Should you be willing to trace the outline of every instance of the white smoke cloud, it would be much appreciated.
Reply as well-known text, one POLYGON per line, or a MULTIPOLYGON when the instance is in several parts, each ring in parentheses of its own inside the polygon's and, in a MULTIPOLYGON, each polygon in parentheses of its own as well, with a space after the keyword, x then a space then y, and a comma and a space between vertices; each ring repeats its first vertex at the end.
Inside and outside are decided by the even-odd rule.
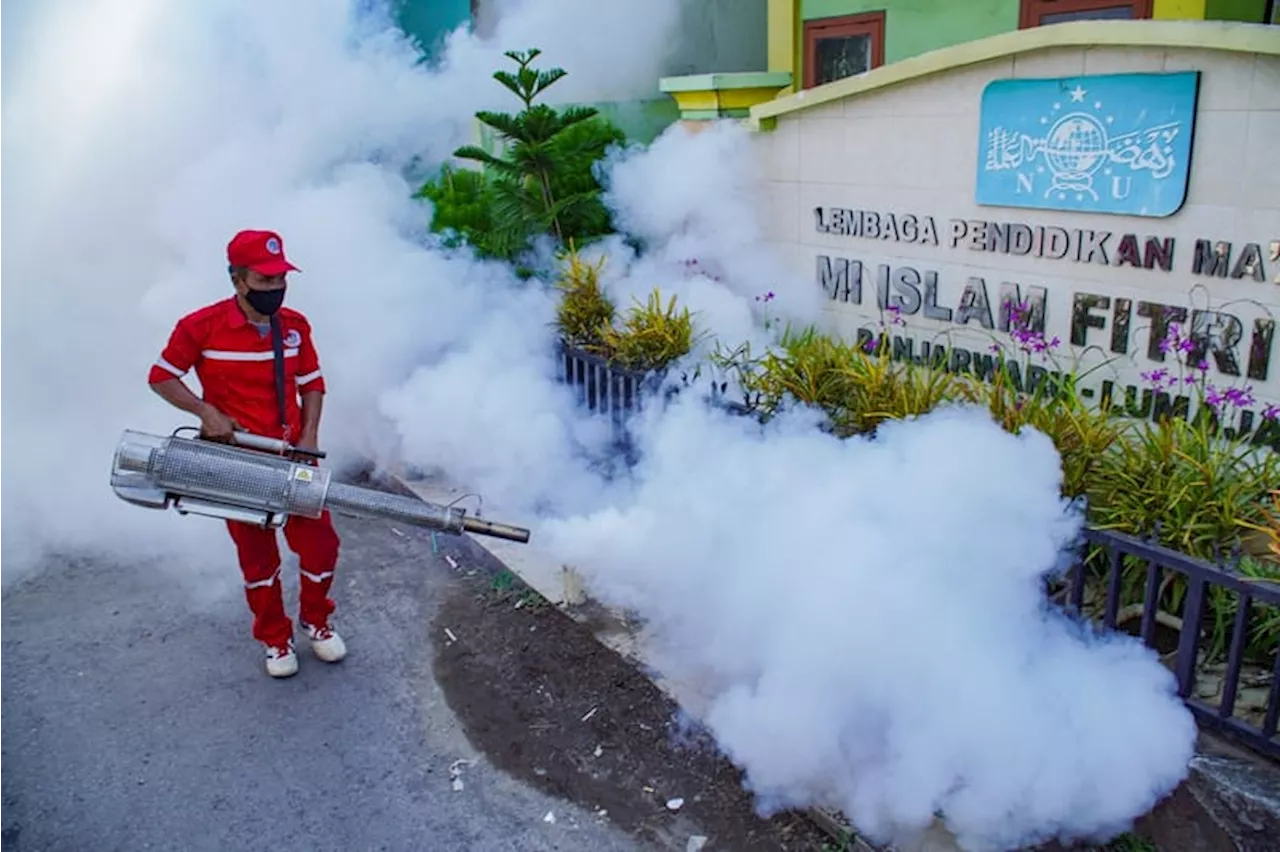
POLYGON ((838 440, 815 429, 812 416, 790 415, 761 428, 738 417, 715 413, 687 398, 642 422, 643 479, 630 502, 582 517, 541 525, 540 534, 618 601, 649 617, 679 678, 710 678, 715 696, 707 719, 723 748, 748 771, 748 782, 765 801, 781 806, 823 802, 842 806, 859 828, 886 843, 928 826, 939 810, 966 850, 1010 850, 1054 835, 1121 831, 1183 777, 1196 731, 1173 691, 1172 679, 1153 654, 1132 641, 1089 640, 1045 610, 1042 583, 1080 523, 1058 497, 1061 475, 1053 445, 1039 433, 1010 436, 980 411, 950 410, 882 427, 876 440, 838 440))
MULTIPOLYGON (((588 96, 655 88, 648 69, 670 39, 678 3, 616 4, 592 11, 576 0, 521 5, 498 27, 499 40, 454 33, 448 62, 430 69, 367 1, 311 0, 265 4, 250 0, 178 4, 147 0, 73 0, 51 5, 29 0, 6 8, 3 141, 11 187, 4 197, 9 250, 4 256, 5 449, 4 584, 30 574, 50 552, 94 551, 119 559, 157 558, 180 576, 225 568, 227 536, 216 524, 183 522, 122 504, 106 483, 110 453, 124 428, 163 432, 192 422, 149 393, 145 375, 179 315, 229 294, 223 247, 234 231, 251 226, 279 230, 302 273, 294 277, 289 302, 311 316, 331 386, 322 437, 340 458, 347 449, 382 455, 393 449, 375 405, 380 394, 401 385, 419 365, 469 346, 499 374, 546 345, 546 326, 508 322, 518 336, 501 333, 501 315, 550 318, 550 298, 539 294, 514 295, 510 271, 423 248, 428 209, 411 199, 405 168, 428 169, 474 137, 473 111, 481 107, 516 109, 519 104, 490 78, 495 68, 510 67, 503 50, 542 47, 543 63, 579 69, 555 87, 588 96), (600 40, 586 37, 599 26, 628 32, 630 50, 587 73, 600 40), (501 347, 474 342, 486 326, 501 347)), ((507 416, 516 416, 520 397, 508 395, 507 416)))
MULTIPOLYGON (((983 416, 954 411, 884 428, 879 439, 839 442, 817 431, 813 414, 792 413, 765 428, 703 408, 689 392, 635 424, 642 460, 632 475, 610 479, 599 468, 611 435, 553 376, 553 294, 517 283, 506 268, 428 247, 427 214, 402 171, 418 158, 428 167, 471 138, 475 109, 516 107, 490 76, 505 49, 543 48, 545 61, 570 72, 552 94, 581 101, 651 93, 680 4, 587 0, 510 4, 487 42, 458 31, 435 69, 345 0, 162 2, 155 0, 85 0, 20 7, 5 30, 4 153, 11 164, 4 277, 4 585, 64 553, 91 553, 105 560, 153 560, 185 585, 225 577, 224 592, 237 588, 232 549, 221 525, 140 510, 117 501, 106 484, 110 454, 123 428, 162 432, 188 422, 145 388, 146 373, 178 315, 229 294, 223 250, 231 234, 246 226, 278 229, 302 273, 293 277, 288 301, 311 317, 330 387, 321 441, 339 457, 356 451, 446 470, 589 574, 600 597, 641 610, 670 645, 673 664, 718 686, 709 724, 767 803, 842 805, 864 830, 895 834, 926 826, 938 809, 971 849, 1004 848, 1038 834, 1118 830, 1181 779, 1195 734, 1163 668, 1132 642, 1089 642, 1043 612, 1039 582, 1075 529, 1059 498, 1057 456, 1041 436, 1009 437, 983 416)), ((746 132, 726 125, 695 135, 675 127, 646 151, 619 152, 608 165, 609 200, 622 227, 647 247, 640 256, 615 239, 592 248, 621 307, 657 287, 697 311, 699 325, 729 345, 766 343, 755 296, 774 291, 773 311, 804 322, 820 316, 812 282, 787 277, 761 237, 754 148, 746 132)))

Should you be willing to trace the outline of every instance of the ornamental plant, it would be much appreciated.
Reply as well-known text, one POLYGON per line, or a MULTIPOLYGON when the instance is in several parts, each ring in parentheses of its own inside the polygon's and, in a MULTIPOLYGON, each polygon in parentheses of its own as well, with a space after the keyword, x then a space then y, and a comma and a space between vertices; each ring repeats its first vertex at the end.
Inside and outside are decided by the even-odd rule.
POLYGON ((525 255, 538 237, 549 237, 560 246, 572 239, 581 245, 612 232, 611 223, 594 167, 611 147, 625 142, 625 134, 591 107, 573 106, 560 110, 534 101, 567 74, 561 67, 538 71, 531 65, 541 51, 505 52, 518 68, 515 72, 497 70, 492 77, 519 100, 524 108, 518 113, 478 111, 475 118, 493 131, 503 150, 497 155, 475 145, 462 146, 453 152, 456 157, 478 163, 481 170, 459 170, 447 165, 416 193, 433 204, 432 229, 450 246, 470 245, 480 256, 514 262, 525 255))
MULTIPOLYGON (((1153 420, 1128 421, 1123 439, 1102 455, 1087 488, 1091 522, 1097 527, 1150 538, 1171 549, 1215 563, 1230 559, 1238 572, 1261 580, 1280 581, 1279 567, 1242 555, 1250 531, 1271 529, 1267 500, 1280 476, 1280 455, 1226 431, 1226 426, 1239 421, 1240 409, 1253 404, 1250 387, 1219 387, 1207 379, 1208 366, 1195 343, 1177 324, 1171 324, 1159 349, 1174 356, 1175 366, 1141 374, 1151 393, 1181 392, 1196 399, 1195 415, 1179 417, 1177 406, 1153 420)), ((1206 601, 1204 658, 1208 661, 1218 661, 1225 652, 1239 601, 1235 595, 1215 586, 1206 601)), ((1268 663, 1280 642, 1280 612, 1255 604, 1247 658, 1268 663)), ((1136 618, 1145 592, 1146 564, 1128 558, 1121 563, 1121 605, 1136 618)), ((1159 604, 1171 626, 1183 627, 1177 616, 1185 599, 1185 580, 1171 573, 1159 588, 1159 604)), ((1105 554, 1094 553, 1087 564, 1093 582, 1100 585, 1105 576, 1105 554)), ((1273 422, 1277 413, 1271 408, 1263 413, 1264 422, 1273 422)))
POLYGON ((616 308, 599 281, 605 261, 603 257, 595 264, 586 264, 571 243, 570 249, 562 258, 566 265, 556 286, 560 293, 556 325, 561 340, 571 346, 596 354, 606 354, 606 336, 616 317, 616 308))
MULTIPOLYGON (((1029 304, 1006 305, 1013 351, 994 343, 995 368, 986 376, 956 375, 934 364, 894 363, 890 357, 892 327, 906 324, 891 306, 876 333, 857 346, 823 335, 813 328, 781 332, 777 345, 754 359, 746 345, 729 352, 717 346, 716 362, 736 373, 746 408, 765 419, 790 402, 819 408, 828 416, 828 429, 841 436, 872 432, 883 419, 919 415, 951 400, 986 405, 1005 429, 1015 433, 1030 425, 1051 437, 1062 458, 1064 496, 1084 499, 1091 522, 1100 527, 1158 539, 1164 545, 1204 560, 1219 561, 1243 543, 1246 533, 1280 537, 1277 513, 1267 513, 1263 499, 1280 479, 1277 455, 1224 432, 1238 408, 1254 403, 1248 388, 1216 387, 1205 379, 1207 365, 1199 358, 1177 375, 1166 369, 1144 374, 1144 381, 1165 390, 1180 384, 1201 398, 1201 414, 1192 420, 1167 415, 1149 423, 1125 417, 1122 407, 1088 402, 1078 390, 1089 373, 1061 365, 1056 355, 1062 342, 1031 329, 1029 304), (1047 367, 1040 382, 1029 381, 1035 365, 1047 367)), ((1204 659, 1215 662, 1223 656, 1238 602, 1227 592, 1212 590, 1206 604, 1204 659)), ((1269 660, 1280 640, 1280 612, 1255 604, 1247 654, 1251 660, 1269 660)), ((1128 560, 1122 564, 1121 616, 1134 618, 1140 613, 1147 566, 1128 560)), ((1086 608, 1099 611, 1105 600, 1106 554, 1089 551, 1086 555, 1086 608)), ((1162 620, 1173 627, 1186 589, 1180 578, 1170 574, 1161 589, 1162 620)), ((1280 578, 1280 565, 1249 557, 1236 561, 1240 573, 1262 580, 1280 578)), ((1185 358, 1195 354, 1195 344, 1174 325, 1161 348, 1185 358)), ((1277 413, 1268 408, 1263 419, 1273 421, 1277 413)), ((756 299, 767 305, 772 294, 756 299)))
MULTIPOLYGON (((1154 535, 1161 544, 1203 559, 1215 559, 1241 544, 1246 529, 1266 522, 1266 498, 1280 477, 1280 456, 1264 447, 1226 435, 1225 427, 1238 422, 1241 409, 1253 403, 1251 387, 1220 387, 1207 379, 1208 364, 1196 352, 1197 344, 1176 324, 1170 324, 1160 349, 1174 356, 1176 367, 1142 374, 1152 392, 1180 388, 1195 400, 1195 414, 1189 417, 1169 414, 1131 423, 1126 440, 1104 455, 1088 494, 1097 526, 1137 535, 1154 535)), ((1270 408, 1262 415, 1265 422, 1275 421, 1276 412, 1270 408)))
POLYGON ((620 327, 610 326, 603 330, 603 348, 606 358, 627 370, 647 372, 663 370, 672 363, 690 352, 704 335, 696 329, 693 315, 687 307, 677 310, 674 295, 664 304, 659 290, 655 288, 643 304, 637 300, 624 316, 620 327))
MULTIPOLYGON (((890 307, 881 318, 878 331, 860 343, 845 342, 820 333, 815 327, 779 329, 777 346, 754 358, 746 344, 728 352, 720 346, 712 357, 718 367, 735 374, 744 394, 743 407, 765 420, 775 415, 783 406, 797 403, 821 409, 828 418, 828 429, 841 437, 871 433, 883 420, 922 415, 956 396, 957 376, 913 363, 896 363, 891 356, 889 327, 905 324, 897 309, 890 307)), ((756 298, 765 305, 773 299, 772 292, 756 298)))
POLYGON ((572 244, 561 256, 562 270, 556 286, 560 293, 556 323, 561 342, 597 356, 625 370, 647 373, 664 371, 670 364, 689 353, 705 336, 696 326, 694 315, 687 307, 678 308, 674 295, 664 303, 660 290, 654 288, 645 302, 636 301, 619 320, 615 304, 602 285, 600 278, 606 259, 602 257, 594 264, 586 263, 572 244))
POLYGON ((989 382, 968 375, 960 385, 967 401, 986 404, 995 419, 1007 430, 1015 434, 1029 426, 1042 432, 1052 440, 1061 457, 1064 497, 1077 498, 1084 494, 1104 452, 1115 444, 1125 427, 1113 417, 1109 404, 1091 406, 1079 391, 1080 383, 1104 364, 1079 374, 1075 366, 1066 369, 1055 354, 1062 343, 1057 336, 1049 339, 1033 327, 1031 306, 1027 301, 1003 303, 1002 309, 1008 318, 1009 334, 1015 345, 1015 354, 1010 354, 998 342, 990 345, 997 363, 989 382), (1050 369, 1041 381, 1032 381, 1033 360, 1050 369))

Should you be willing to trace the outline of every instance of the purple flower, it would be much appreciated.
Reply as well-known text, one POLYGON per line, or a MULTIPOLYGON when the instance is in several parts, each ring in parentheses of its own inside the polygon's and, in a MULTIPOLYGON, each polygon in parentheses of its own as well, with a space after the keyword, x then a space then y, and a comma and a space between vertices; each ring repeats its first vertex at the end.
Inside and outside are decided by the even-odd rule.
POLYGON ((878 346, 878 339, 872 338, 865 343, 863 347, 864 351, 869 354, 873 354, 878 346))
POLYGON ((1251 386, 1242 389, 1233 387, 1227 390, 1224 395, 1227 402, 1231 405, 1238 408, 1244 408, 1253 405, 1255 401, 1252 395, 1251 386))
POLYGON ((1211 383, 1207 385, 1205 399, 1207 404, 1216 409, 1221 408, 1245 408, 1254 404, 1255 400, 1252 394, 1252 385, 1243 388, 1235 387, 1219 389, 1211 383))
POLYGON ((1159 348, 1162 353, 1167 353, 1173 350, 1183 353, 1191 353, 1195 347, 1194 341, 1190 336, 1184 337, 1179 323, 1169 323, 1164 339, 1159 342, 1159 348))
POLYGON ((1062 344, 1057 335, 1050 340, 1046 340, 1041 332, 1032 330, 1028 328, 1031 312, 1030 302, 1014 302, 1010 300, 1004 303, 1005 310, 1009 319, 1009 334, 1018 345, 1021 350, 1027 353, 1042 353, 1056 348, 1062 344))
POLYGON ((772 301, 775 297, 774 291, 769 291, 762 295, 758 295, 755 297, 755 301, 760 302, 767 302, 772 301))
POLYGON ((1175 386, 1179 383, 1179 379, 1175 376, 1166 368, 1161 368, 1153 371, 1140 373, 1140 378, 1152 387, 1157 390, 1167 386, 1171 388, 1175 386))
POLYGON ((1154 387, 1159 387, 1166 381, 1169 376, 1169 370, 1162 368, 1153 371, 1143 372, 1139 375, 1141 379, 1154 387))
POLYGON ((1280 406, 1274 405, 1269 405, 1261 412, 1261 418, 1265 421, 1272 421, 1280 419, 1280 406))

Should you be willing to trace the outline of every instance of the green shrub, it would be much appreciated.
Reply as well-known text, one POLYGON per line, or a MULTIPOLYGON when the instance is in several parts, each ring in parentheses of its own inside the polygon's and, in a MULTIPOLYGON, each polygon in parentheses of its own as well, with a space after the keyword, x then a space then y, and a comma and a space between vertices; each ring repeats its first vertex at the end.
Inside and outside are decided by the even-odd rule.
POLYGON ((581 245, 611 232, 611 219, 601 199, 602 189, 594 173, 595 165, 611 147, 626 142, 624 133, 589 107, 570 107, 560 110, 533 101, 567 73, 563 69, 537 70, 530 65, 541 52, 536 49, 505 54, 519 66, 515 74, 501 69, 492 76, 524 104, 519 114, 479 110, 475 117, 494 132, 502 150, 496 154, 475 145, 462 146, 454 152, 455 157, 480 163, 480 169, 460 171, 446 165, 416 193, 435 205, 430 229, 443 235, 448 245, 471 245, 479 255, 515 263, 531 246, 534 239, 546 235, 562 246, 573 240, 581 245))

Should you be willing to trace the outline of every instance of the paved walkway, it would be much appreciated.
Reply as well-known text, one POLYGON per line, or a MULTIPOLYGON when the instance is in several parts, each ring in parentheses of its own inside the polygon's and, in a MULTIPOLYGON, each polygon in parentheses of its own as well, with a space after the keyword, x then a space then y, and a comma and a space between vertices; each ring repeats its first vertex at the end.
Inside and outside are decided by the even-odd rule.
MULTIPOLYGON (((98 562, 56 564, 3 598, 3 850, 11 850, 355 850, 632 850, 638 845, 588 812, 530 789, 495 771, 468 745, 431 675, 431 619, 441 590, 452 582, 451 569, 431 553, 428 534, 418 530, 395 535, 388 523, 338 520, 346 547, 337 597, 350 653, 342 665, 327 667, 301 648, 301 671, 293 678, 275 682, 262 674, 260 650, 247 636, 248 620, 242 597, 232 594, 205 611, 191 613, 183 593, 146 568, 98 562), (463 769, 464 791, 452 790, 449 766, 461 758, 478 762, 463 769), (552 810, 556 823, 542 821, 552 810)), ((296 571, 287 563, 287 600, 295 600, 296 571)), ((209 523, 213 520, 173 517, 173 523, 209 523)))

